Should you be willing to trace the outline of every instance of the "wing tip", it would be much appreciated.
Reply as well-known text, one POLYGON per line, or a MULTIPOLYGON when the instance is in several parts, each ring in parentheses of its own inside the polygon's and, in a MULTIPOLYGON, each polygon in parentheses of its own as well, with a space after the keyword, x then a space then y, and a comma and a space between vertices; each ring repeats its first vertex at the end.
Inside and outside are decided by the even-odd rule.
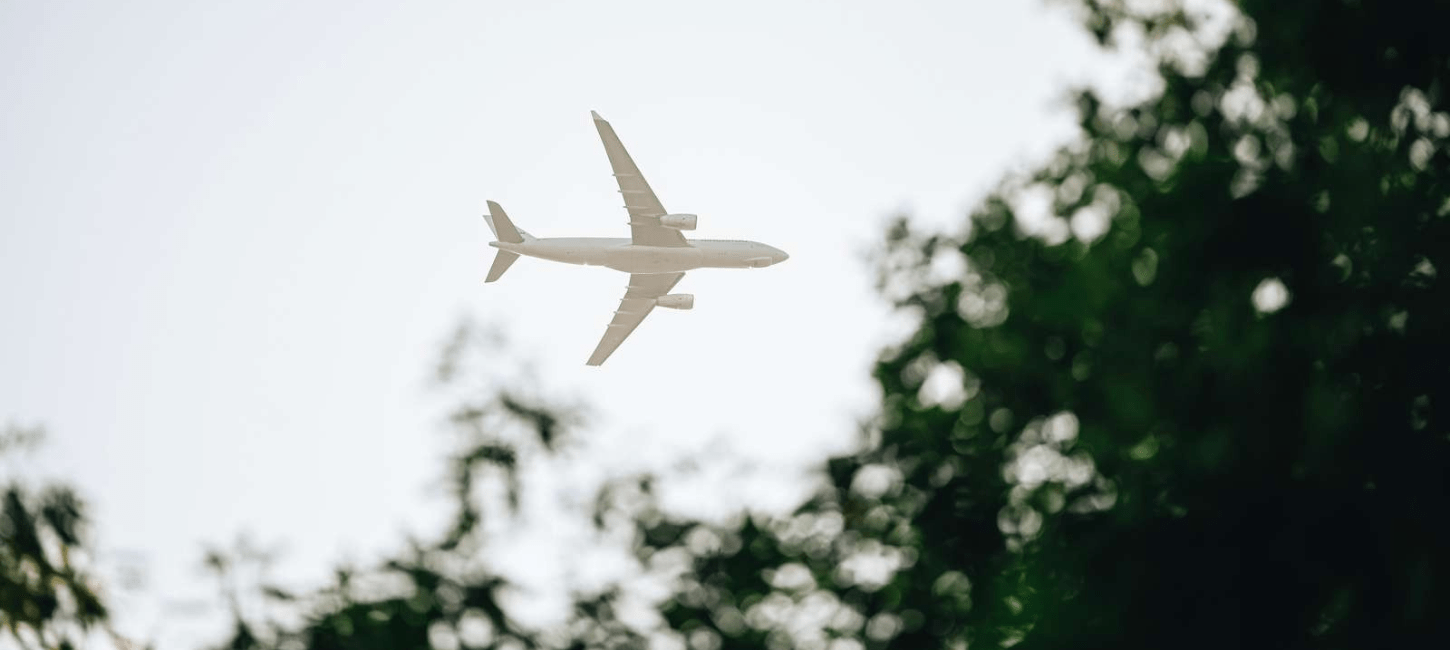
POLYGON ((591 115, 594 120, 599 121, 606 121, 596 112, 598 111, 591 110, 591 115))

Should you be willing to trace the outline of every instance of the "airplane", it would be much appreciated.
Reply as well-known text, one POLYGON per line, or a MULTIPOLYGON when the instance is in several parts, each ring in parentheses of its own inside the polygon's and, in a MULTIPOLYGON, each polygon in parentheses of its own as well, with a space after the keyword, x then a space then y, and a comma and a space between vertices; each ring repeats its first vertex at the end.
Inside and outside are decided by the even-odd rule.
POLYGON ((625 294, 608 327, 586 365, 600 366, 619 346, 656 307, 686 310, 693 308, 694 295, 670 293, 688 271, 700 268, 763 268, 784 262, 789 256, 780 249, 755 241, 686 239, 681 231, 696 229, 697 214, 669 213, 657 198, 611 126, 595 111, 590 112, 601 138, 629 216, 631 238, 537 238, 516 227, 498 203, 487 200, 489 212, 483 216, 497 240, 488 244, 499 250, 485 281, 496 282, 521 255, 574 264, 603 266, 631 274, 625 294))

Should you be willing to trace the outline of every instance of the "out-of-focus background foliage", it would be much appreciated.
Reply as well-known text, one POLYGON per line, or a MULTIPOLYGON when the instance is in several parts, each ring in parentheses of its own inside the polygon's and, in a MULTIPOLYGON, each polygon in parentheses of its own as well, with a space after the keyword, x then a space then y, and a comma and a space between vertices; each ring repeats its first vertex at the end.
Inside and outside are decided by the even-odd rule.
MULTIPOLYGON (((1450 431, 1437 411, 1450 407, 1446 283, 1437 273, 1450 267, 1450 37, 1450 6, 1442 2, 1242 2, 1228 33, 1209 36, 1193 11, 1170 2, 1065 2, 1107 48, 1135 42, 1160 58, 1158 92, 1140 105, 1115 106, 1084 90, 1077 97, 1082 137, 1033 173, 1011 176, 954 231, 924 231, 907 218, 893 224, 876 259, 881 294, 916 324, 910 336, 882 352, 874 374, 882 392, 879 413, 861 426, 859 448, 820 467, 813 496, 786 516, 749 512, 702 522, 661 503, 658 476, 618 477, 572 515, 588 520, 596 544, 623 549, 614 575, 558 587, 573 603, 565 620, 531 625, 510 604, 512 584, 488 559, 491 542, 508 533, 531 489, 529 467, 568 465, 580 407, 549 401, 547 390, 500 389, 471 375, 489 338, 465 327, 445 354, 438 378, 460 396, 450 419, 458 436, 447 470, 456 514, 446 529, 423 535, 382 565, 341 568, 328 587, 298 594, 265 581, 266 553, 247 546, 216 551, 208 560, 236 619, 222 646, 237 648, 613 648, 1242 647, 1442 647, 1450 613, 1450 431)), ((29 646, 59 647, 105 621, 105 609, 72 558, 84 549, 82 507, 68 492, 8 489, 2 528, 4 634, 29 646)))
MULTIPOLYGON (((98 632, 110 630, 106 623, 108 613, 98 594, 87 546, 84 504, 70 487, 62 485, 31 485, 9 480, 3 488, 3 503, 0 507, 0 625, 0 635, 9 635, 7 639, 48 648, 71 648, 93 628, 98 632)), ((22 455, 43 440, 42 428, 8 425, 0 430, 0 456, 22 455)))

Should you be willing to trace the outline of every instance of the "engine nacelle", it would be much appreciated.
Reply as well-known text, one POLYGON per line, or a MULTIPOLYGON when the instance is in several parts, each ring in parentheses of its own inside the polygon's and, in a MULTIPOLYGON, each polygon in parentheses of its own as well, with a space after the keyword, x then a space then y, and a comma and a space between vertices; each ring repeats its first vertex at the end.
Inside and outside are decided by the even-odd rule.
POLYGON ((671 309, 688 310, 693 308, 694 298, 693 294, 669 294, 658 297, 655 302, 657 306, 671 309))
POLYGON ((692 230, 696 229, 698 217, 693 214, 670 214, 660 217, 660 222, 662 226, 679 230, 692 230))

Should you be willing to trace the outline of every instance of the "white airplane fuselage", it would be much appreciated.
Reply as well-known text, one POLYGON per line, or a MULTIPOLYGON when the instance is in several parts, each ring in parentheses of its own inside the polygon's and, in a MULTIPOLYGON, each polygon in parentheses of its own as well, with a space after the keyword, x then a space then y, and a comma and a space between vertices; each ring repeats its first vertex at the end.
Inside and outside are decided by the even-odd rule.
POLYGON ((635 246, 629 238, 589 238, 551 238, 531 239, 518 243, 495 241, 488 245, 520 255, 573 264, 601 266, 625 272, 645 274, 683 272, 700 268, 762 268, 784 261, 789 256, 779 249, 754 241, 692 239, 687 247, 635 246))
POLYGON ((586 365, 602 365, 656 307, 682 310, 693 309, 694 295, 670 293, 689 271, 702 268, 764 268, 787 260, 785 251, 756 241, 688 239, 682 231, 694 231, 698 221, 696 214, 669 212, 657 197, 614 130, 597 112, 591 112, 627 213, 630 238, 575 237, 557 238, 537 238, 518 228, 497 201, 487 200, 488 211, 483 217, 496 239, 488 244, 499 250, 483 281, 494 283, 522 256, 580 265, 601 266, 630 274, 624 295, 586 365))

